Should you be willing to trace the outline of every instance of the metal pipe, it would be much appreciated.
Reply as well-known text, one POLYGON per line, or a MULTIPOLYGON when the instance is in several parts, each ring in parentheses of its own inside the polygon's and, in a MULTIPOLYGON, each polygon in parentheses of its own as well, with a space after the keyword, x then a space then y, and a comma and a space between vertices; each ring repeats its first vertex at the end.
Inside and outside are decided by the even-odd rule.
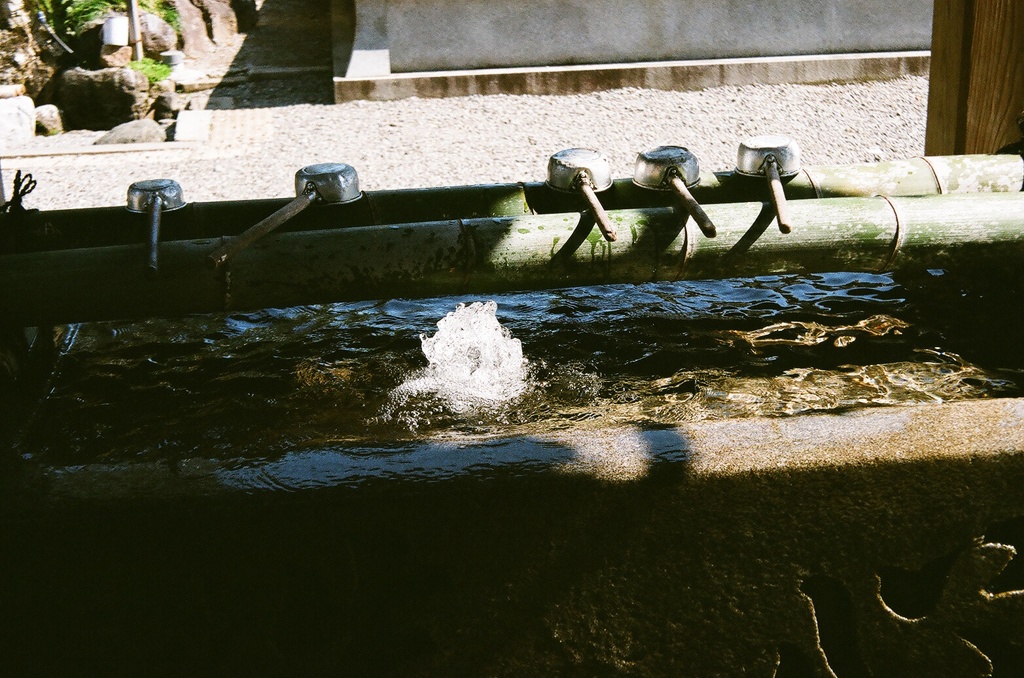
POLYGON ((687 212, 694 220, 704 235, 709 238, 714 238, 716 234, 715 226, 704 210, 692 195, 677 171, 670 170, 667 177, 670 185, 676 194, 681 200, 687 212))
POLYGON ((1024 249, 1024 193, 907 198, 853 198, 795 201, 788 205, 800 227, 787 236, 754 225, 765 206, 761 202, 712 205, 705 207, 717 228, 717 238, 690 239, 693 250, 681 271, 678 253, 685 243, 676 210, 666 208, 614 211, 613 218, 632 235, 612 243, 597 238, 560 260, 554 255, 576 227, 579 213, 438 221, 425 223, 281 233, 237 254, 232 261, 230 279, 205 265, 217 240, 162 241, 160 277, 140 280, 133 267, 138 245, 0 255, 0 317, 25 325, 149 317, 371 299, 420 298, 455 294, 493 294, 507 291, 679 279, 709 279, 789 273, 896 270, 922 272, 930 268, 956 269, 983 260, 988 271, 1002 265, 1016 271, 1024 249))
POLYGON ((133 61, 142 61, 144 54, 140 21, 140 14, 138 0, 128 0, 127 4, 130 22, 130 42, 132 43, 133 61))
POLYGON ((271 215, 237 236, 231 239, 208 257, 213 267, 218 267, 222 265, 239 252, 250 247, 259 240, 275 230, 310 206, 318 199, 316 191, 307 186, 307 189, 271 215))

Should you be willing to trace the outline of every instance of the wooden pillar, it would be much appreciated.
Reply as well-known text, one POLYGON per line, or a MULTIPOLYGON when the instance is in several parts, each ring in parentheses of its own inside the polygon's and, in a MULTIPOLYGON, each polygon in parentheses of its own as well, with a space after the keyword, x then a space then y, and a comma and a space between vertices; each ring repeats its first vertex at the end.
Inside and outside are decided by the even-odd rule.
POLYGON ((1024 2, 1020 0, 934 0, 932 51, 925 154, 938 155, 993 152, 1006 145, 1020 140, 1021 132, 1017 120, 1024 109, 1024 2))

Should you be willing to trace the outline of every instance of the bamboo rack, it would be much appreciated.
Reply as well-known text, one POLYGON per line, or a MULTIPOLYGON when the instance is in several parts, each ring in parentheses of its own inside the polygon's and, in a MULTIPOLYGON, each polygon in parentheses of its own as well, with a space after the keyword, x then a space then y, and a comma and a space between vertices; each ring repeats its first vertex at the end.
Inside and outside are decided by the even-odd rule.
MULTIPOLYGON (((562 213, 583 210, 586 206, 580 197, 552 191, 539 182, 449 187, 364 192, 364 198, 345 205, 322 205, 311 208, 288 223, 281 231, 296 231, 479 218, 562 213)), ((1024 186, 1024 159, 1014 155, 979 155, 924 158, 852 165, 807 167, 786 182, 785 193, 789 201, 832 197, 907 196, 994 192, 1020 192, 1024 186)), ((0 252, 30 251, 107 246, 143 242, 146 228, 143 218, 118 207, 40 212, 25 215, 24 222, 0 231, 0 252)), ((162 236, 165 241, 237 235, 290 202, 287 198, 240 202, 194 203, 163 217, 162 236)), ((766 183, 729 172, 705 173, 691 191, 701 205, 768 200, 766 183)), ((628 179, 620 179, 598 196, 607 211, 671 206, 672 194, 639 188, 628 179)))
POLYGON ((140 263, 142 243, 0 255, 0 318, 25 325, 163 316, 369 299, 415 298, 604 284, 831 271, 888 271, 963 266, 970 260, 1018 267, 1024 248, 1024 192, 902 198, 894 197, 808 199, 791 203, 794 232, 784 235, 769 227, 772 211, 762 202, 709 204, 706 209, 718 228, 718 237, 707 239, 672 207, 614 210, 608 212, 621 237, 614 243, 605 242, 595 228, 572 253, 563 249, 581 218, 577 213, 535 214, 439 220, 384 226, 363 226, 280 233, 244 250, 219 270, 207 266, 208 256, 223 242, 221 237, 161 242, 161 275, 147 279, 140 263))

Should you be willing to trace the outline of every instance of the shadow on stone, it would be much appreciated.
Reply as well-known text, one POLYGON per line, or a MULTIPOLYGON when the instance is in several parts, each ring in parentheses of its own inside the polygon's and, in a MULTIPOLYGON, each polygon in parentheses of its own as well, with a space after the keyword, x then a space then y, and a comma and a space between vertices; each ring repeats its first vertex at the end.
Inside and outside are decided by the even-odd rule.
POLYGON ((884 567, 880 569, 881 589, 881 596, 885 604, 896 613, 908 619, 917 619, 933 613, 938 602, 950 570, 960 552, 954 552, 931 561, 919 570, 912 570, 893 567, 884 567))
POLYGON ((866 678, 872 675, 861 658, 853 614, 853 607, 850 595, 840 582, 832 578, 824 576, 812 576, 801 583, 801 590, 812 600, 817 623, 821 646, 834 673, 840 678, 866 678))

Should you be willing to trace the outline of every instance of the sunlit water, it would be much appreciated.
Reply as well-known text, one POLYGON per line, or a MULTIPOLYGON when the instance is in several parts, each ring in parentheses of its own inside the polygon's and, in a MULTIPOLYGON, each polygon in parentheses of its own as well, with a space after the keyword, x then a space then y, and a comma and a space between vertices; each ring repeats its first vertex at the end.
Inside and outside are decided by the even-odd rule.
POLYGON ((463 298, 355 303, 134 323, 95 323, 68 328, 50 391, 17 443, 21 457, 57 470, 91 465, 160 462, 250 469, 307 459, 299 476, 317 476, 323 463, 369 463, 392 450, 398 455, 412 443, 536 436, 560 431, 615 426, 654 427, 726 417, 782 416, 896 404, 916 404, 1020 394, 1022 363, 1011 331, 979 329, 1000 306, 988 293, 964 290, 937 271, 931 285, 907 290, 886 275, 845 274, 603 287, 501 295, 489 300, 463 298))

